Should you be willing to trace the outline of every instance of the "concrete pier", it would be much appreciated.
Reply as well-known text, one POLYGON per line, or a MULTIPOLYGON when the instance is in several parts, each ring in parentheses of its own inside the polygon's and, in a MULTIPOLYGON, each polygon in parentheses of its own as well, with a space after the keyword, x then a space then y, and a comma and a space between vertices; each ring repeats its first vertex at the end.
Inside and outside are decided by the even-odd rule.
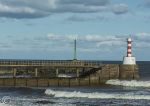
POLYGON ((81 61, 83 60, 77 61, 79 60, 73 61, 62 61, 64 60, 58 61, 41 61, 37 60, 32 61, 32 60, 29 61, 25 60, 21 61, 15 60, 7 61, 9 60, 0 60, 0 86, 17 86, 32 87, 53 86, 69 86, 67 87, 74 86, 99 86, 104 83, 108 80, 113 79, 126 79, 124 80, 138 79, 139 77, 138 69, 138 65, 131 65, 111 64, 102 64, 101 62, 93 61, 81 61), (66 75, 71 73, 74 77, 58 77, 59 74, 63 74, 66 75), (27 77, 21 77, 19 76, 26 74, 27 74, 27 77), (11 77, 4 77, 6 72, 6 76, 10 74, 11 77), (13 70, 13 74, 12 76, 12 72, 13 70))

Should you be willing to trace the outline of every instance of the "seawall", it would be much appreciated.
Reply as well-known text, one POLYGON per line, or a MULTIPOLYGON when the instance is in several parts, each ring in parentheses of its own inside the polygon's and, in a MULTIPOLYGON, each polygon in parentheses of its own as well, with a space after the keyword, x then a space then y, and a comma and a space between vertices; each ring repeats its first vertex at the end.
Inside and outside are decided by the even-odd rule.
MULTIPOLYGON (((74 86, 99 86, 103 84, 108 80, 113 79, 122 79, 126 80, 139 79, 138 66, 139 65, 128 65, 110 64, 104 64, 100 67, 102 68, 98 68, 90 69, 92 70, 87 73, 82 75, 77 76, 79 77, 66 78, 62 78, 56 77, 52 78, 46 77, 40 77, 22 78, 13 77, 11 78, 0 78, 0 86, 9 86, 26 87, 40 87, 57 86, 65 86, 69 87, 74 86)), ((37 69, 36 72, 37 74, 37 69)))

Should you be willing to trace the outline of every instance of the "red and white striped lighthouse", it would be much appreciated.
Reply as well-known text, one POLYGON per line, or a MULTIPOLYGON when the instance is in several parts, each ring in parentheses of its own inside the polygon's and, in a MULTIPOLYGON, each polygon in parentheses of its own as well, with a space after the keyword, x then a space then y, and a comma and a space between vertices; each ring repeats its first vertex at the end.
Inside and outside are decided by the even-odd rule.
POLYGON ((126 55, 123 59, 123 64, 127 64, 131 65, 136 64, 136 60, 135 57, 132 57, 132 40, 130 36, 128 39, 127 37, 127 57, 126 55))
POLYGON ((132 50, 131 46, 132 46, 131 42, 132 42, 131 38, 127 38, 127 57, 131 57, 132 55, 132 50))

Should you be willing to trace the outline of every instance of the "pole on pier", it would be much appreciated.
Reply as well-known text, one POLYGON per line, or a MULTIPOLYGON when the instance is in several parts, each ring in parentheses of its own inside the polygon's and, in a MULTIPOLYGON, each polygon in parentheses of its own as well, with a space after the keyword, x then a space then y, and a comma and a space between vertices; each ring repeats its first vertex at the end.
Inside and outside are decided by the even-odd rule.
POLYGON ((76 38, 74 41, 74 60, 77 60, 77 56, 76 49, 76 38))
POLYGON ((38 70, 39 69, 35 68, 35 77, 39 76, 38 75, 38 70))
POLYGON ((13 68, 13 77, 17 77, 16 76, 17 69, 15 68, 13 68))
POLYGON ((76 72, 76 76, 79 77, 79 69, 77 69, 76 72))
POLYGON ((59 73, 59 71, 57 67, 56 69, 56 77, 58 77, 59 73))

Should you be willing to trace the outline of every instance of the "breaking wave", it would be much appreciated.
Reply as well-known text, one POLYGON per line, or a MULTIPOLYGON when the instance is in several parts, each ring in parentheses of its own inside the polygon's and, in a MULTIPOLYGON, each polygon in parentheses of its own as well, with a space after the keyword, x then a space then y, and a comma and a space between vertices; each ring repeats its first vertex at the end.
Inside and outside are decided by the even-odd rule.
POLYGON ((4 103, 0 103, 0 106, 11 106, 9 105, 4 103))
POLYGON ((136 92, 121 93, 105 93, 95 92, 87 93, 76 91, 71 92, 67 91, 56 91, 51 89, 47 89, 45 92, 45 94, 56 97, 60 97, 73 98, 92 98, 107 99, 139 99, 137 100, 142 99, 150 100, 150 95, 146 95, 144 94, 146 93, 147 94, 147 92, 144 92, 142 93, 143 92, 137 93, 139 92, 134 93, 136 92))
POLYGON ((109 80, 105 83, 107 84, 114 85, 124 86, 131 87, 150 87, 150 81, 141 81, 133 80, 129 81, 125 80, 109 80))

